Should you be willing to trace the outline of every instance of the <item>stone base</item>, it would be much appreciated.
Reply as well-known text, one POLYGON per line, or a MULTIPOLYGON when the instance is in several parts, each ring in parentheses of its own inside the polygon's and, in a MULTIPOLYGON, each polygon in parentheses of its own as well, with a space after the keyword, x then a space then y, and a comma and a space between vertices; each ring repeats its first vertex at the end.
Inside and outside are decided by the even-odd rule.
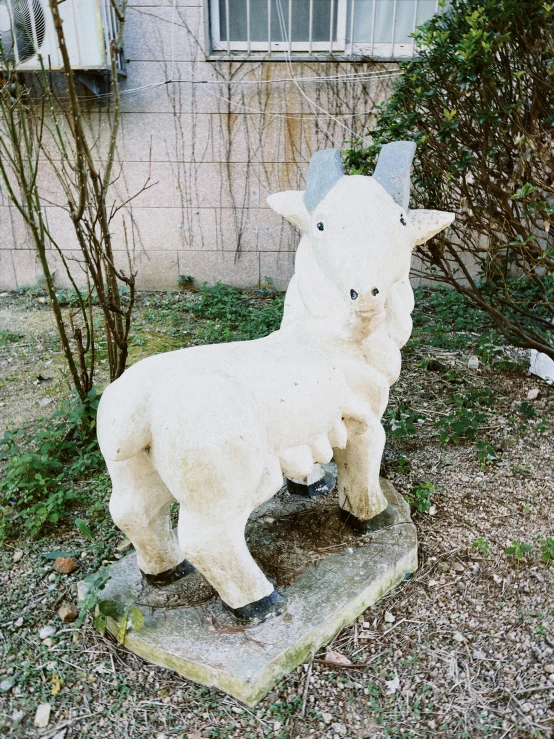
MULTIPOLYGON (((206 686, 215 686, 252 707, 260 701, 281 678, 331 640, 340 629, 350 623, 417 568, 417 543, 416 530, 410 519, 409 506, 386 480, 381 480, 383 491, 398 511, 398 523, 356 541, 339 553, 329 554, 298 576, 292 585, 282 590, 288 599, 285 613, 253 627, 239 627, 223 609, 218 598, 188 607, 178 606, 178 598, 156 604, 152 599, 156 594, 146 594, 134 553, 108 567, 111 577, 104 590, 104 599, 116 601, 120 619, 126 609, 137 606, 144 615, 144 625, 139 632, 129 630, 124 645, 131 651, 149 661, 173 670, 187 678, 206 686)), ((114 619, 108 618, 108 630, 115 634, 119 627, 114 619)), ((81 582, 80 593, 86 592, 86 584, 81 582)), ((198 573, 185 578, 201 578, 198 573)))

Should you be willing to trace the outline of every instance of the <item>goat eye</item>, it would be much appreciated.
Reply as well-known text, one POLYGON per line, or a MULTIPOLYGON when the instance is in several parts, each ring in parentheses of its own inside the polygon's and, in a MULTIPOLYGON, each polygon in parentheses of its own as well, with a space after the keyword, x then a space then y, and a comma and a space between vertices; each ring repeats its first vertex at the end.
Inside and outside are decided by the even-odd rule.
POLYGON ((317 229, 320 231, 324 231, 324 225, 321 221, 317 223, 317 229))
POLYGON ((407 225, 403 215, 400 216, 400 221, 403 226, 405 226, 407 225))

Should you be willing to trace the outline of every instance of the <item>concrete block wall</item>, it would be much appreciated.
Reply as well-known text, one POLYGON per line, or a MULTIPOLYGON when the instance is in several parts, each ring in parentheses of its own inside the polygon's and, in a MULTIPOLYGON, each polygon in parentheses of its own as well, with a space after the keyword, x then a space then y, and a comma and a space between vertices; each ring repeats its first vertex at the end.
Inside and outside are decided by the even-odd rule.
MULTIPOLYGON (((126 78, 122 82, 122 120, 118 143, 117 179, 110 194, 119 205, 136 192, 138 196, 119 212, 112 223, 118 264, 126 265, 125 222, 131 256, 138 272, 137 283, 141 289, 176 289, 179 275, 192 275, 197 283, 221 281, 238 286, 258 286, 267 278, 284 290, 292 274, 298 233, 266 205, 267 194, 284 189, 302 189, 309 158, 316 149, 342 145, 357 133, 366 134, 372 123, 372 109, 389 91, 392 79, 323 80, 300 83, 313 104, 305 99, 294 83, 277 81, 291 76, 288 64, 277 62, 208 60, 204 44, 204 5, 202 0, 178 0, 174 13, 172 0, 130 0, 125 35, 126 78)), ((0 290, 33 285, 41 273, 27 229, 5 195, 0 195, 0 290)), ((85 280, 78 248, 57 179, 45 161, 40 177, 47 221, 78 282, 85 280)), ((394 65, 331 63, 293 63, 294 77, 324 77, 384 69, 394 69, 394 65)), ((93 101, 88 110, 91 136, 99 140, 95 150, 100 161, 110 133, 108 106, 93 101)), ((62 287, 68 284, 60 256, 52 249, 57 284, 62 287)))

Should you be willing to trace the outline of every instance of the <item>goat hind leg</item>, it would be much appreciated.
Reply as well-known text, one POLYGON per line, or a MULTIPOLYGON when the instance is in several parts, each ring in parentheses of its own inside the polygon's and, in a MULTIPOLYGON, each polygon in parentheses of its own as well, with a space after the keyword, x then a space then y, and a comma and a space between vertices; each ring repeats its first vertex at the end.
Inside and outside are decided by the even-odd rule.
POLYGON ((214 520, 213 512, 209 515, 188 514, 182 510, 179 522, 179 537, 188 561, 196 567, 215 589, 228 609, 241 620, 261 620, 271 613, 276 613, 284 601, 256 563, 247 547, 244 531, 247 515, 225 517, 222 513, 214 520))
POLYGON ((187 574, 193 569, 183 558, 176 535, 173 531, 170 516, 170 508, 175 499, 158 475, 145 451, 141 452, 127 460, 107 463, 113 487, 109 506, 112 517, 117 526, 123 531, 133 544, 137 553, 137 564, 148 582, 154 585, 166 585, 187 574))

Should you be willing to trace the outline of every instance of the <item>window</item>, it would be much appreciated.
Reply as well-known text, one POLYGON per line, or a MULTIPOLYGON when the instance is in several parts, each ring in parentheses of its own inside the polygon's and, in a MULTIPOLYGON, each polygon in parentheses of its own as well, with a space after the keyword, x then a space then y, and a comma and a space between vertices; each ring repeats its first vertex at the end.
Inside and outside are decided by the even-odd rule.
POLYGON ((262 54, 268 56, 291 55, 297 57, 333 55, 351 57, 370 57, 378 59, 394 59, 413 55, 415 50, 410 34, 422 23, 439 10, 439 0, 210 0, 210 15, 212 51, 232 55, 262 54))

